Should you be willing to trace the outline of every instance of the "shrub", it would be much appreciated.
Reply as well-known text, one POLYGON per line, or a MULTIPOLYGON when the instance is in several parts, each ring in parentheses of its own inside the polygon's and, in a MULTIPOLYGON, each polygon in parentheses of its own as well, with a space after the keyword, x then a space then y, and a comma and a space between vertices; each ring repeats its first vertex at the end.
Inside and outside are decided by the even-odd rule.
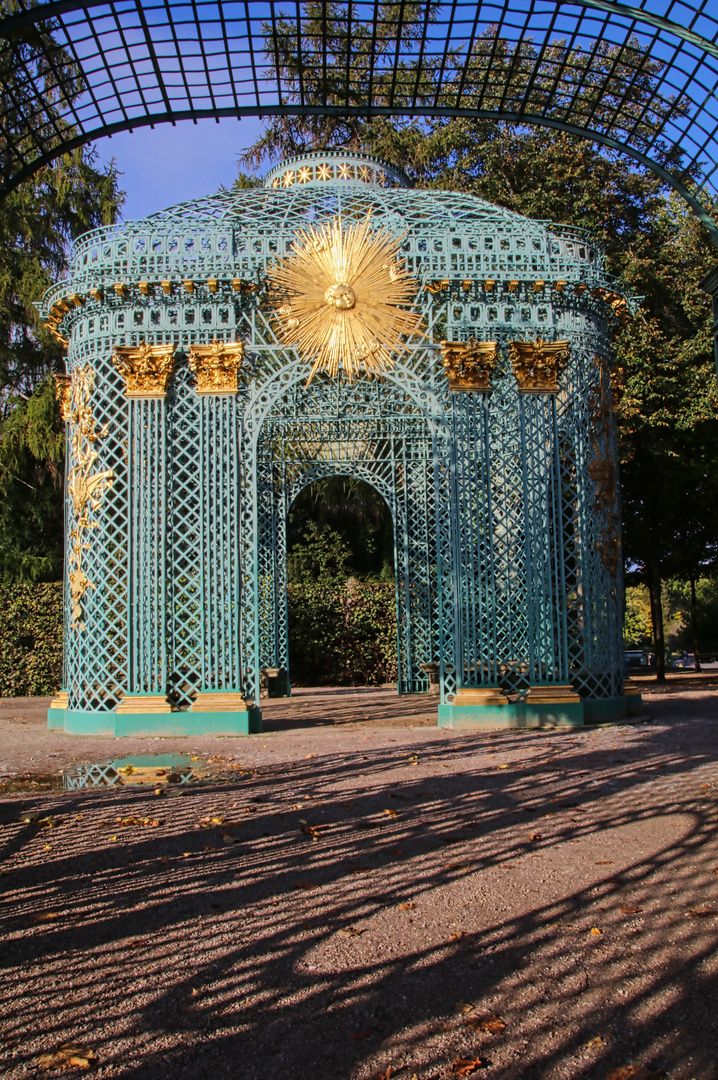
POLYGON ((46 696, 54 694, 62 685, 62 650, 63 644, 62 583, 14 583, 0 585, 0 609, 4 613, 0 627, 0 696, 46 696))

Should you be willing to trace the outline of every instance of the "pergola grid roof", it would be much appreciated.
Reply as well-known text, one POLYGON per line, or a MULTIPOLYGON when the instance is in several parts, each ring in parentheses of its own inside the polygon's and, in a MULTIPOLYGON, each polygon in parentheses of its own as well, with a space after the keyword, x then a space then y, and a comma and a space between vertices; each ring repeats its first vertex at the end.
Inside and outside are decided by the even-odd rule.
POLYGON ((3 149, 2 195, 65 150, 122 130, 188 119, 323 113, 485 117, 560 128, 593 138, 612 148, 625 151, 672 183, 702 216, 718 190, 718 6, 715 0, 636 0, 631 4, 615 0, 456 0, 429 5, 422 0, 316 2, 313 15, 326 12, 329 23, 310 18, 305 4, 257 0, 51 0, 34 4, 19 0, 15 13, 0 21, 0 145, 3 149), (336 66, 336 34, 362 47, 346 71, 336 66), (284 47, 303 50, 293 76, 276 77, 284 47))

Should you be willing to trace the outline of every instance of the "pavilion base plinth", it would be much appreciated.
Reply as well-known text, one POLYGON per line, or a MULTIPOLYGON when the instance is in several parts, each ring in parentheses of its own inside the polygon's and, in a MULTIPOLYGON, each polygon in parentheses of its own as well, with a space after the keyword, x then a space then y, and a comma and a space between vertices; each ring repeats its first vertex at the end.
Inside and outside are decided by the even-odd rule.
POLYGON ((241 692, 233 690, 224 690, 220 691, 201 691, 191 706, 191 713, 221 713, 248 712, 247 702, 241 692))
POLYGON ((640 692, 636 692, 605 699, 585 701, 585 724, 617 724, 640 720, 649 719, 643 714, 642 699, 640 692))
POLYGON ((632 717, 639 716, 643 713, 643 709, 642 694, 640 688, 629 680, 626 680, 624 684, 624 696, 626 700, 628 715, 632 717))
POLYGON ((157 693, 149 694, 129 694, 124 696, 115 709, 117 715, 150 714, 167 714, 171 712, 171 705, 164 694, 157 693))
POLYGON ((64 725, 64 718, 68 705, 68 691, 60 691, 55 698, 52 699, 48 709, 47 720, 47 725, 48 729, 62 729, 64 725))
POLYGON ((262 733, 262 716, 260 708, 246 705, 243 711, 212 711, 137 712, 129 713, 62 710, 62 722, 58 724, 57 717, 53 717, 53 728, 61 728, 67 734, 108 736, 159 737, 211 735, 244 735, 262 733))
POLYGON ((542 687, 531 687, 525 701, 511 703, 498 687, 460 688, 452 703, 439 706, 439 727, 473 730, 488 729, 536 729, 544 727, 579 727, 583 725, 583 703, 570 687, 542 687))

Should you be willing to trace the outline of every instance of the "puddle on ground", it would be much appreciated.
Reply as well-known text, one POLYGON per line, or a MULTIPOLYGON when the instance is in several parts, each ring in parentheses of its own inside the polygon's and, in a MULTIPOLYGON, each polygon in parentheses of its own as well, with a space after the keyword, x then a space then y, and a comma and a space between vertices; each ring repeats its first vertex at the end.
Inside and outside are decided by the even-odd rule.
POLYGON ((178 788, 207 781, 212 783, 236 781, 239 776, 252 775, 255 769, 217 757, 207 759, 187 753, 170 754, 136 755, 98 762, 74 764, 55 773, 23 773, 16 776, 0 776, 0 794, 36 793, 40 794, 94 788, 111 788, 128 785, 178 788))
POLYGON ((0 778, 0 794, 7 794, 32 793, 41 794, 57 792, 64 790, 62 775, 58 774, 25 773, 17 776, 0 778))
POLYGON ((206 760, 191 755, 179 754, 135 755, 106 762, 75 765, 64 770, 62 776, 62 789, 69 791, 85 788, 122 786, 129 785, 186 785, 210 777, 210 767, 206 760))

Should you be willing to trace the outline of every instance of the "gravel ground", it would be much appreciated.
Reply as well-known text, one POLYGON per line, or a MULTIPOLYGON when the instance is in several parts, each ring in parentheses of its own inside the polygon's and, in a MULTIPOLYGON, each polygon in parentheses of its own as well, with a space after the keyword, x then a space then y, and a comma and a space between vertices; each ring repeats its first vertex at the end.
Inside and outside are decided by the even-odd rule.
POLYGON ((99 1077, 320 1080, 413 1080, 467 1075, 505 1080, 649 1080, 718 1080, 718 741, 717 678, 675 676, 662 691, 646 683, 650 724, 569 732, 475 734, 438 732, 425 700, 398 699, 388 691, 306 691, 289 701, 265 702, 266 734, 242 738, 126 739, 72 737, 44 730, 45 699, 0 701, 1 912, 0 1071, 9 1079, 47 1074, 41 1056, 72 1040, 81 1046, 65 1076, 82 1075, 85 1060, 99 1077), (155 795, 151 787, 65 793, 30 775, 54 773, 76 761, 173 750, 209 757, 227 779, 155 795))

